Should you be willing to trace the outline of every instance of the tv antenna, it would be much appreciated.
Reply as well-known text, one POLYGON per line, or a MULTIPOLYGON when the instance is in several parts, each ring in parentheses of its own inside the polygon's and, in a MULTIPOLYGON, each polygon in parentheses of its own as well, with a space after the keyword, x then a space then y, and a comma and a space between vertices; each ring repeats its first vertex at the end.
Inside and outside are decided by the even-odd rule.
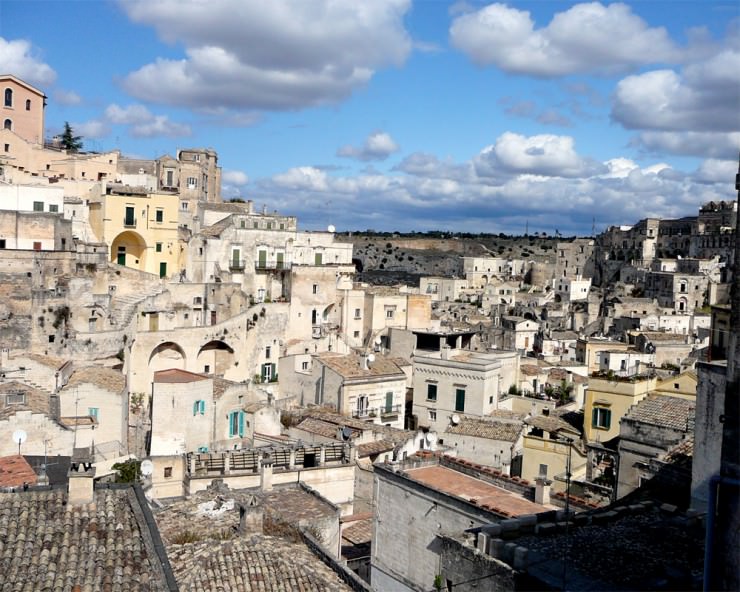
POLYGON ((21 455, 21 445, 26 441, 27 437, 27 433, 22 429, 18 429, 13 432, 12 437, 13 441, 18 444, 18 455, 21 455))

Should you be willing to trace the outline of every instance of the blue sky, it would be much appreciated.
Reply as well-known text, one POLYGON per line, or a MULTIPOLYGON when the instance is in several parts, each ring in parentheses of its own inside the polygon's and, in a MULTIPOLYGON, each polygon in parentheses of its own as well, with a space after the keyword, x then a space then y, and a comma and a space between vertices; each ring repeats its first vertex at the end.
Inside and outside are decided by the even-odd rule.
POLYGON ((579 3, 551 1, 505 3, 381 0, 371 2, 210 0, 42 1, 0 0, 0 72, 15 74, 42 89, 49 96, 45 126, 50 137, 70 121, 91 151, 120 149, 124 155, 153 158, 181 147, 208 146, 218 150, 225 198, 240 196, 297 218, 301 227, 314 230, 333 224, 339 230, 445 230, 522 233, 528 223, 531 231, 587 234, 611 224, 629 224, 647 216, 690 216, 707 200, 731 199, 740 143, 740 3, 734 0, 579 3))

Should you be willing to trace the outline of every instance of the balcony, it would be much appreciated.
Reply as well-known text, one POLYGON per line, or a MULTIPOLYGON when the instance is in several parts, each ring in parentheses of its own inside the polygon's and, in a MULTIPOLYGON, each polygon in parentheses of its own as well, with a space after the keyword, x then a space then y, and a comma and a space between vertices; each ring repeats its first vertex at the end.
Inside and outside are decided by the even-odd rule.
POLYGON ((135 217, 131 218, 132 217, 125 217, 123 221, 123 226, 129 228, 135 228, 137 222, 135 217))
POLYGON ((245 269, 245 265, 244 261, 234 260, 229 262, 229 271, 233 273, 243 273, 244 269, 245 269))
POLYGON ((255 269, 258 271, 276 271, 289 270, 291 266, 290 262, 283 261, 277 260, 261 260, 255 262, 255 269))
POLYGON ((352 412, 352 417, 363 420, 371 421, 379 417, 383 421, 396 421, 402 413, 402 404, 390 406, 371 407, 356 409, 352 412))

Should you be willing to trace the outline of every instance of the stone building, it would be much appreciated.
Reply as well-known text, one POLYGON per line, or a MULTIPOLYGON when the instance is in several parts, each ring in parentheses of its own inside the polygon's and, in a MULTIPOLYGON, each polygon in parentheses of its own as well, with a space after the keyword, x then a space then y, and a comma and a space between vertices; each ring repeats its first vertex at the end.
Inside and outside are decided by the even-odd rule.
POLYGON ((693 433, 695 410, 695 402, 683 398, 661 395, 650 395, 632 408, 620 421, 618 450, 619 454, 619 465, 616 496, 620 499, 642 485, 643 481, 653 477, 650 467, 650 460, 663 458, 680 442, 693 433))
POLYGON ((555 266, 555 276, 556 280, 560 278, 569 278, 573 279, 582 278, 592 278, 594 273, 595 266, 594 255, 595 240, 583 238, 574 240, 569 242, 561 242, 557 243, 557 256, 555 266))
POLYGON ((44 121, 46 101, 46 97, 43 92, 24 81, 12 75, 6 74, 0 76, 0 89, 2 93, 2 111, 3 129, 11 131, 27 142, 43 146, 44 138, 44 121))
POLYGON ((516 352, 477 352, 444 348, 438 352, 419 351, 413 358, 413 413, 419 425, 428 427, 434 431, 443 432, 456 416, 469 415, 475 417, 486 416, 496 409, 499 398, 517 381, 519 358, 516 352))
POLYGON ((718 256, 722 262, 731 262, 734 248, 735 236, 734 230, 737 224, 737 210, 738 206, 736 201, 722 201, 718 202, 709 202, 701 207, 692 231, 689 254, 693 257, 704 258, 711 258, 718 256))
POLYGON ((465 459, 497 469, 508 475, 512 474, 512 467, 521 455, 524 414, 519 418, 494 416, 484 418, 462 417, 458 423, 448 426, 444 433, 439 435, 439 444, 446 447, 459 458, 465 459))

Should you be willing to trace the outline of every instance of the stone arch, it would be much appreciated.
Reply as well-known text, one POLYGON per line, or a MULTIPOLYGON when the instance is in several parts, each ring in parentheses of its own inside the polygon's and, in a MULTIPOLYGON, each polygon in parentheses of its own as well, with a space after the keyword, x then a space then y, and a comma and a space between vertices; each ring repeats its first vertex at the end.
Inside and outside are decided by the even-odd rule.
POLYGON ((222 340, 211 340, 200 348, 197 355, 195 371, 222 376, 234 365, 235 360, 234 349, 222 340))
POLYGON ((147 247, 146 242, 141 235, 134 231, 124 231, 116 236, 111 245, 110 258, 111 262, 116 262, 121 265, 141 270, 146 270, 146 261, 147 247))
POLYGON ((182 347, 178 344, 174 342, 164 342, 155 347, 152 351, 149 358, 149 366, 152 371, 156 371, 174 368, 181 369, 186 369, 186 356, 182 347))

